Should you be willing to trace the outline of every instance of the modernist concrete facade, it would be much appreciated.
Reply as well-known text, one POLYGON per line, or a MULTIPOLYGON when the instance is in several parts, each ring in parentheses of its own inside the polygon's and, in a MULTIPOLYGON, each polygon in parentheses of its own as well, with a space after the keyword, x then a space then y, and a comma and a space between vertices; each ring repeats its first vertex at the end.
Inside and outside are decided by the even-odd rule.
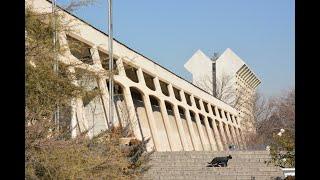
POLYGON ((239 110, 239 114, 245 127, 247 132, 256 132, 253 123, 253 107, 254 95, 258 86, 261 82, 259 78, 255 74, 242 59, 238 56, 228 47, 221 55, 215 59, 211 59, 200 50, 193 54, 193 55, 185 64, 185 68, 192 74, 193 78, 193 83, 203 89, 215 96, 217 95, 217 91, 224 91, 227 95, 220 97, 227 103, 239 110))
MULTIPOLYGON (((245 149, 245 143, 237 110, 225 103, 215 98, 210 94, 185 80, 165 68, 114 39, 114 51, 116 66, 114 79, 116 84, 115 89, 116 95, 114 104, 115 110, 115 125, 130 125, 136 138, 140 139, 151 138, 147 146, 148 151, 153 148, 157 151, 219 151, 226 150, 229 143, 245 149)), ((88 89, 99 88, 103 94, 84 105, 82 98, 72 99, 72 108, 70 120, 73 138, 81 131, 88 129, 91 137, 108 128, 108 110, 109 105, 108 86, 108 68, 104 65, 108 64, 108 36, 75 16, 62 10, 58 12, 64 14, 64 19, 74 31, 60 32, 58 36, 60 45, 68 47, 67 51, 59 56, 59 62, 67 64, 74 64, 69 69, 72 73, 78 69, 87 69, 100 75, 98 80, 92 79, 88 85, 88 89), (84 46, 83 54, 75 53, 69 42, 75 42, 84 46), (85 61, 80 61, 79 57, 90 57, 85 61)), ((44 0, 26 0, 26 3, 31 4, 35 11, 46 13, 51 13, 51 2, 44 0)), ((79 84, 83 80, 76 80, 74 84, 79 84)))

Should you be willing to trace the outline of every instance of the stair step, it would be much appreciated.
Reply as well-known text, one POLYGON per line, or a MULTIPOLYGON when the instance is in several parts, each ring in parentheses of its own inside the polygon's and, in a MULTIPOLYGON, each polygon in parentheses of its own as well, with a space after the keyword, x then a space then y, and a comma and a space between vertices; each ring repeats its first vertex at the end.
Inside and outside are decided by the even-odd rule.
POLYGON ((151 179, 199 179, 236 180, 244 180, 246 179, 251 180, 251 177, 255 177, 256 180, 260 180, 269 179, 273 177, 284 177, 281 168, 266 164, 265 162, 271 159, 268 151, 233 151, 217 152, 185 151, 183 152, 156 152, 151 155, 151 161, 149 162, 150 168, 143 177, 144 180, 151 179), (211 161, 214 157, 225 156, 230 154, 233 158, 228 161, 228 167, 207 167, 207 162, 211 161))

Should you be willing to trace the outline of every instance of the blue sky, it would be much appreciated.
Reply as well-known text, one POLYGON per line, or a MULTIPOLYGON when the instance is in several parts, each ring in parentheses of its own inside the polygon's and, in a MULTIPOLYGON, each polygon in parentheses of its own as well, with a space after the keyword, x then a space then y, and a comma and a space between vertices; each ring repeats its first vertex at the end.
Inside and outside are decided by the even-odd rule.
MULTIPOLYGON (((259 76, 262 81, 259 90, 264 94, 268 96, 275 95, 289 88, 294 87, 295 51, 295 21, 294 17, 295 6, 293 0, 200 0, 196 1, 188 0, 163 0, 159 1, 153 0, 113 0, 114 38, 148 57, 186 79, 191 80, 191 75, 184 69, 183 65, 192 55, 196 50, 200 49, 210 57, 214 52, 222 53, 226 48, 230 48, 246 62, 255 73, 259 76)), ((107 0, 96 0, 95 4, 80 9, 74 12, 77 16, 91 24, 102 31, 107 32, 107 0)), ((63 4, 68 0, 57 0, 58 4, 63 4)))

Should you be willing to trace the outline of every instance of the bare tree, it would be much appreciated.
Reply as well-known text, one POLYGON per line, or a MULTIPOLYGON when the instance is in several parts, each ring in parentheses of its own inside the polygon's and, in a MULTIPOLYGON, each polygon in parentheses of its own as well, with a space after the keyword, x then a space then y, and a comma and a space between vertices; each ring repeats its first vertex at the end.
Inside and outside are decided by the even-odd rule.
POLYGON ((212 94, 218 99, 228 104, 237 109, 241 107, 246 101, 246 100, 242 98, 244 97, 245 93, 243 89, 237 89, 235 86, 233 81, 234 81, 233 77, 224 73, 223 73, 221 77, 216 80, 216 82, 213 82, 213 78, 211 76, 207 75, 201 76, 198 81, 195 82, 195 85, 212 94))
POLYGON ((273 134, 281 129, 285 129, 287 133, 290 133, 294 139, 295 117, 295 93, 294 88, 278 96, 267 99, 258 93, 255 98, 256 100, 254 104, 254 110, 253 108, 255 123, 256 121, 256 127, 257 133, 249 138, 248 142, 252 145, 256 144, 265 145, 271 144, 273 140, 273 134))

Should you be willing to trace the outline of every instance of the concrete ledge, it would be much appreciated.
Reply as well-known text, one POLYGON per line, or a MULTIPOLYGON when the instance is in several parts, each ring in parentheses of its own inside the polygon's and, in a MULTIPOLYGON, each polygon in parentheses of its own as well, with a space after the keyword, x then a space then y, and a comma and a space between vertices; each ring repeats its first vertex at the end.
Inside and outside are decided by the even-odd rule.
POLYGON ((295 176, 295 168, 282 168, 282 170, 284 174, 285 177, 290 176, 295 176))

